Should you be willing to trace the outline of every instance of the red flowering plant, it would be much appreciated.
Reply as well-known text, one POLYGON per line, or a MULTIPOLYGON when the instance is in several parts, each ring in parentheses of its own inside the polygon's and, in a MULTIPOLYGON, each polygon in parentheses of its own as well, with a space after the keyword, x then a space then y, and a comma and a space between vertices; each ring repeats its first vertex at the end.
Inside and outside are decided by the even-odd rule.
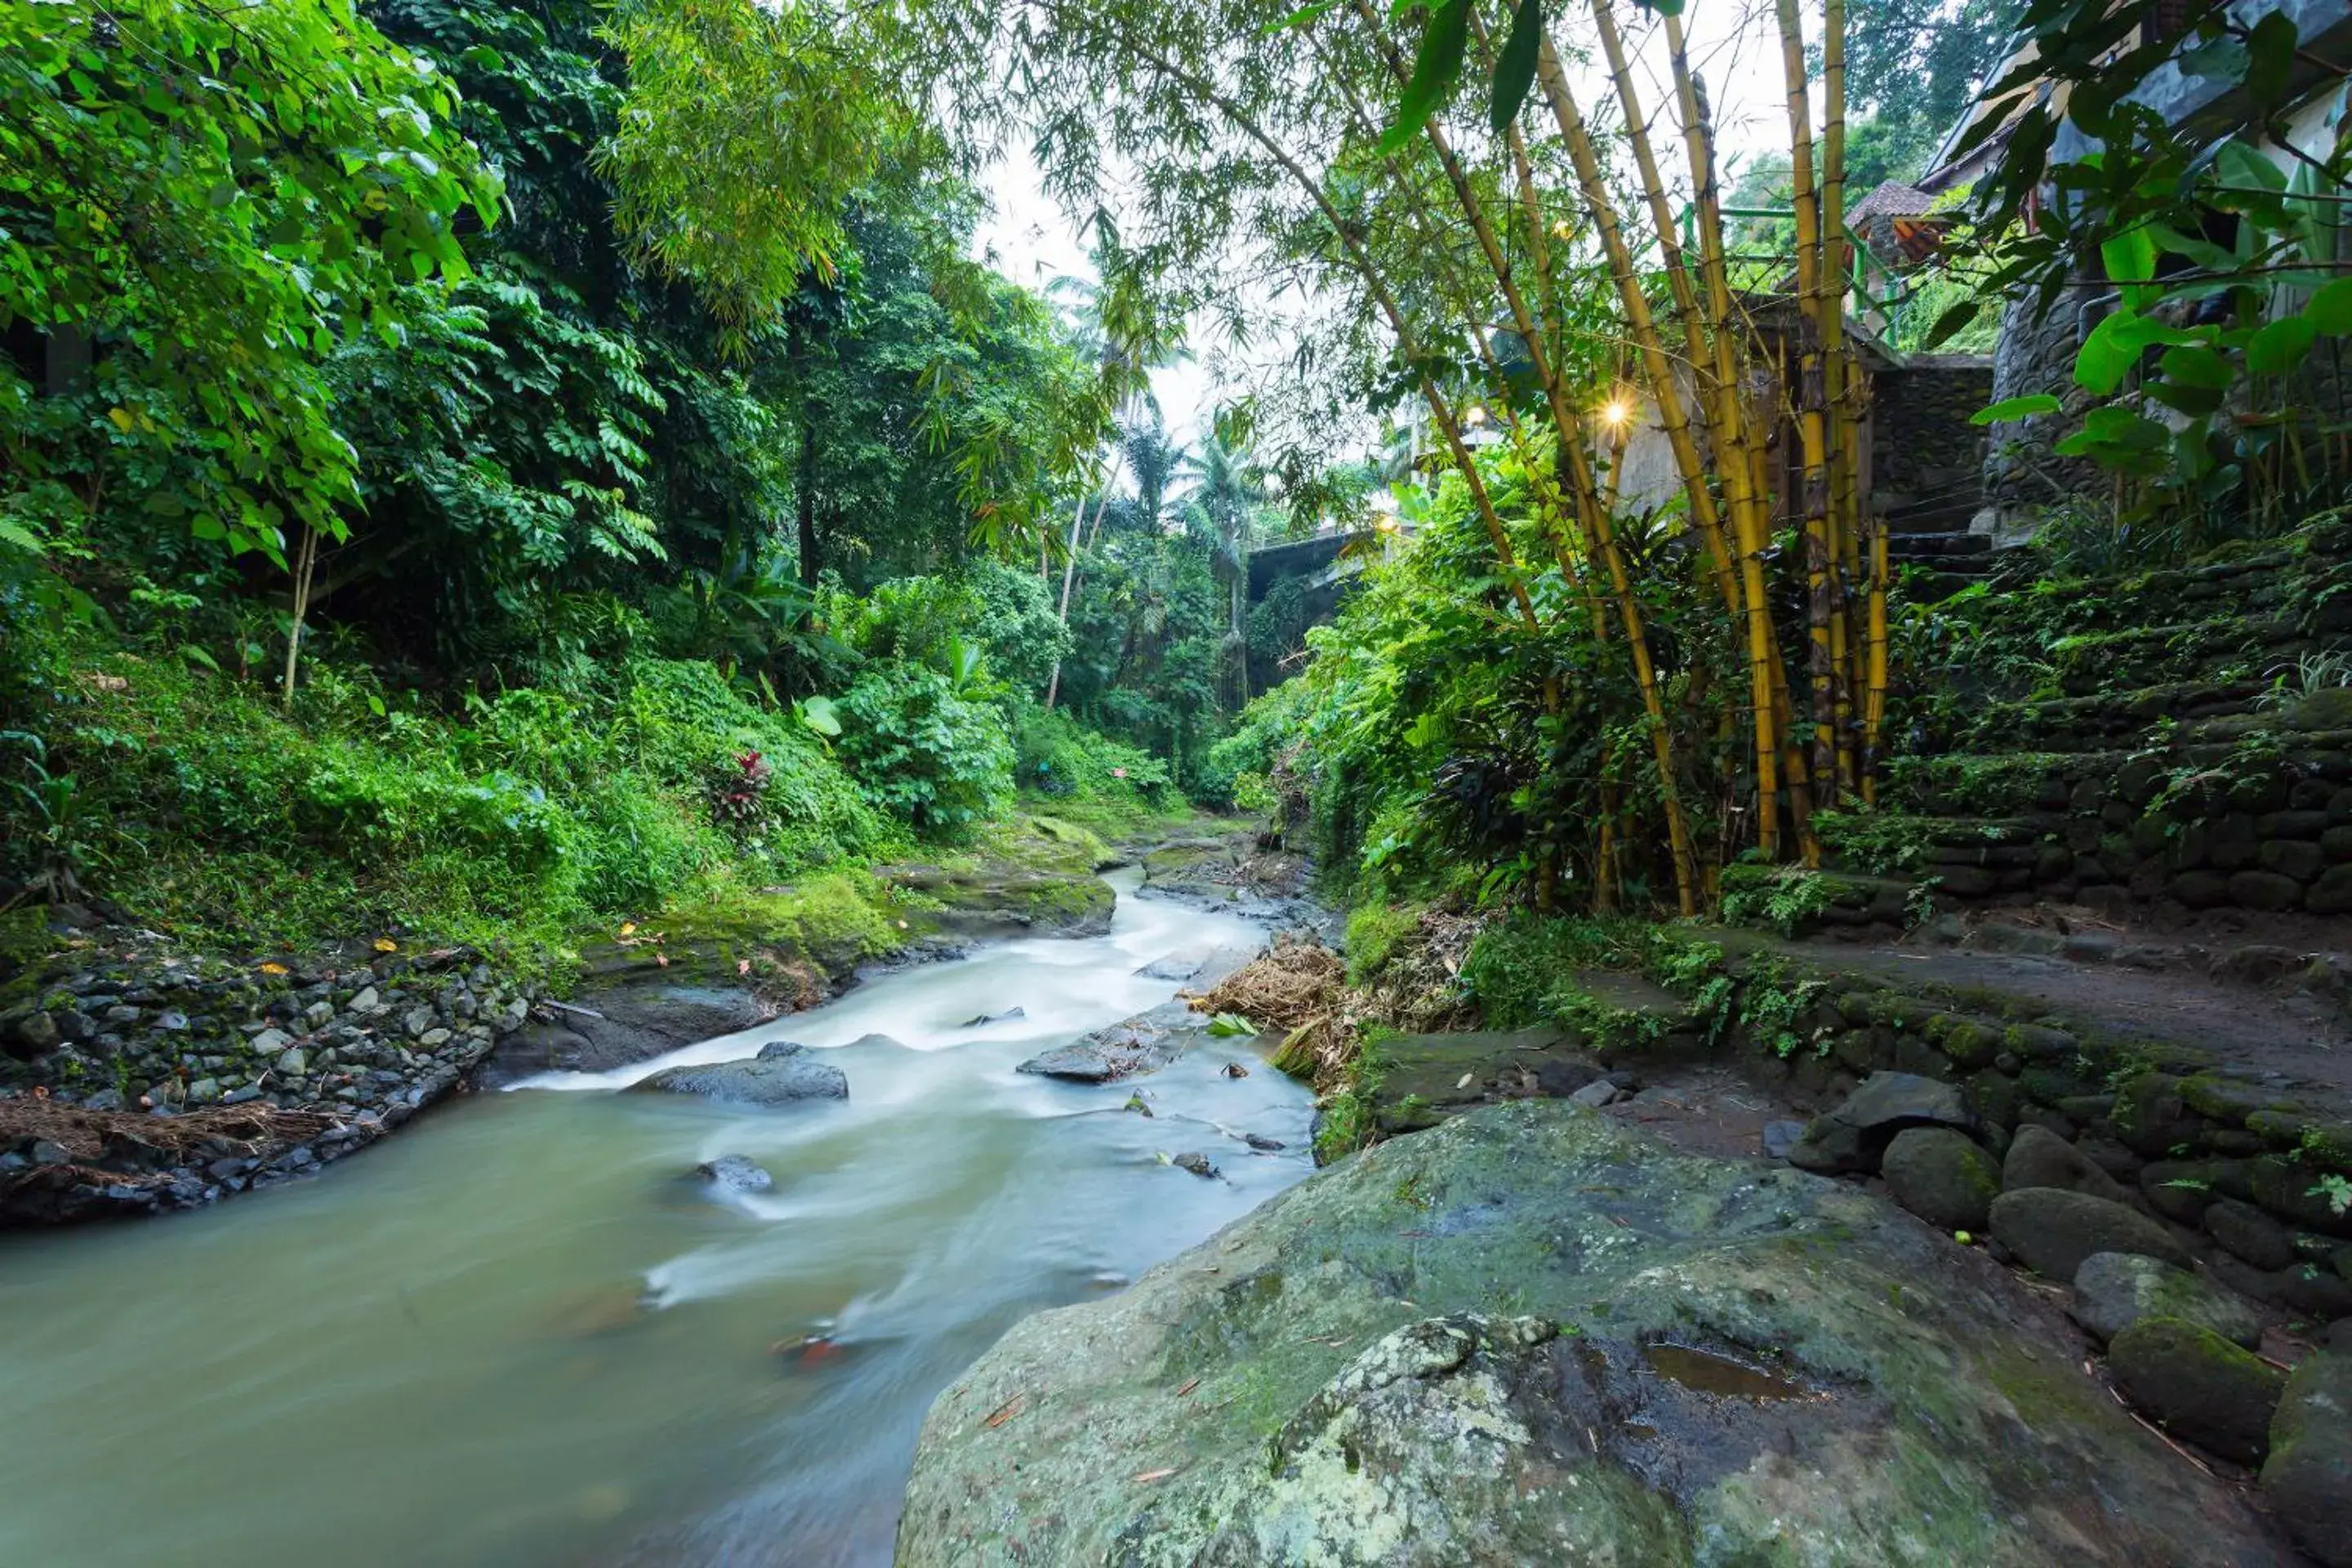
POLYGON ((752 750, 731 754, 715 767, 709 791, 713 817, 718 825, 747 835, 761 826, 766 815, 766 789, 772 771, 761 751, 752 750))

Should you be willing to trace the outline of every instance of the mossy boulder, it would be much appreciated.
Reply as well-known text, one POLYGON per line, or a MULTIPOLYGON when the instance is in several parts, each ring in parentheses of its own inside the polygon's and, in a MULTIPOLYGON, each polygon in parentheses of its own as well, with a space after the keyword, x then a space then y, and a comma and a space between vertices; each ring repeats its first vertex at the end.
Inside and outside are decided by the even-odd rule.
POLYGON ((1989 1218, 1990 1205, 2000 1190, 2000 1167, 1969 1136, 1948 1128, 1927 1127, 1906 1130, 1890 1142, 1880 1170, 1895 1202, 1930 1224, 1948 1230, 1981 1230, 1989 1218))
POLYGON ((2149 1256, 2185 1268, 2191 1262, 2187 1249, 2160 1223, 2118 1203, 2064 1189, 2034 1187, 2002 1193, 1991 1205, 1990 1226, 1992 1237, 2032 1270, 2061 1282, 2073 1279, 2084 1260, 2099 1252, 2126 1252, 2149 1256))
POLYGON ((1537 1100, 1487 1107, 1369 1151, 1297 1186, 1113 1298, 1027 1319, 941 1395, 925 1423, 896 1544, 899 1568, 1055 1563, 1136 1564, 1786 1563, 2008 1567, 2173 1562, 2284 1565, 2290 1550, 2232 1490, 2185 1466, 2029 1325, 2035 1311, 2009 1279, 1861 1192, 1781 1168, 1687 1155, 1578 1107, 1537 1100))
POLYGON ((2286 1382, 2285 1375, 2257 1356, 2201 1324, 2174 1318, 2147 1318, 2116 1333, 2108 1347, 2110 1369, 2120 1390, 2131 1403, 2174 1433, 2221 1457, 2242 1464, 2259 1463, 2267 1449, 2269 1429, 2286 1382))
POLYGON ((2126 1199, 2126 1190, 2107 1173, 2065 1140, 2047 1129, 2029 1123, 2020 1126, 2000 1167, 2003 1190, 2020 1190, 2034 1187, 2062 1188, 2119 1203, 2126 1199))
POLYGON ((2069 1311, 2095 1340, 2105 1342, 2143 1319, 2171 1318, 2200 1325, 2247 1349, 2258 1347, 2262 1331, 2261 1318, 2237 1295, 2193 1273, 2145 1255, 2103 1251, 2085 1258, 2074 1278, 2074 1296, 2069 1311))
POLYGON ((2330 1353, 2308 1357, 2289 1378, 2268 1431, 2270 1455, 2261 1472, 2262 1484, 2273 1508, 2305 1550, 2328 1568, 2352 1568, 2352 1354, 2330 1353))

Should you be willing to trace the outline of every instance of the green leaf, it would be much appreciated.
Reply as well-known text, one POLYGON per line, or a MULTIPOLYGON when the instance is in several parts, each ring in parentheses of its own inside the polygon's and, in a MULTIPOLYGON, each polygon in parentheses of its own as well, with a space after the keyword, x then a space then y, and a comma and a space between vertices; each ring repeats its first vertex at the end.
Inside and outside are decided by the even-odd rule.
POLYGON ((2186 75, 2231 83, 2240 80, 2247 71, 2250 57, 2243 44, 2235 38, 2224 37, 2210 43, 2183 50, 2177 58, 2179 68, 2186 75))
POLYGON ((2321 334, 2333 336, 2352 332, 2352 278, 2340 278, 2321 286, 2305 306, 2302 315, 2321 334))
POLYGON ((1544 28, 1540 0, 1520 0, 1507 40, 1494 68, 1489 123, 1497 134, 1503 133, 1516 117, 1531 87, 1537 67, 1544 28))
POLYGON ((2221 353, 2203 345, 2189 344, 2168 347, 2159 362, 2160 370, 2168 380, 2202 388, 2224 390, 2232 383, 2234 374, 2229 362, 2221 353))
POLYGON ((2074 374, 2076 384, 2101 396, 2114 393, 2147 347, 2156 343, 2194 343, 2200 341, 2197 335, 2125 308, 2114 311, 2096 325, 2079 350, 2074 374))
POLYGON ((1979 426, 2015 421, 2032 416, 2059 412, 2063 405, 2059 398, 2045 393, 2016 396, 1998 402, 1975 413, 1970 418, 1970 423, 1979 426))
POLYGON ((2316 338, 2316 328, 2311 321, 2300 315, 2271 321, 2259 330, 2246 347, 2246 363, 2250 372, 2260 374, 2282 374, 2293 370, 2304 361, 2316 338))
POLYGON ((2158 291, 2149 286, 2155 278, 2158 253, 2155 237, 2143 226, 2102 241, 2100 251, 2107 278, 2118 285, 2124 303, 2135 310, 2147 307, 2158 291))
POLYGON ((2235 266, 2237 258, 2226 247, 2195 236, 2188 235, 2169 225, 2159 222, 2149 222, 2145 230, 2163 251, 2185 257, 2201 266, 2218 268, 2230 268, 2235 266))
POLYGON ((2255 148, 2243 142, 2232 141, 2221 147, 2216 158, 2216 171, 2225 184, 2284 194, 2287 186, 2287 177, 2282 170, 2255 148))
POLYGON ((1381 138, 1377 151, 1388 157, 1402 150, 1444 106, 1458 79, 1466 47, 1469 0, 1439 0, 1425 28, 1412 76, 1400 100, 1397 121, 1381 138))
POLYGON ((1979 300, 1963 300, 1941 311, 1930 327, 1923 342, 1923 351, 1933 351, 1975 320, 1983 306, 1979 300))
POLYGON ((2202 416, 2219 410, 2224 396, 2224 389, 2187 382, 2164 381, 2150 384, 2147 389, 2148 395, 2166 405, 2190 416, 2202 416))
POLYGON ((832 700, 820 696, 812 696, 796 704, 796 710, 802 722, 814 732, 828 738, 838 737, 844 731, 836 705, 832 700))
POLYGON ((1241 1015, 1226 1012, 1216 1015, 1208 1025, 1206 1032, 1213 1037, 1229 1037, 1255 1036, 1260 1030, 1249 1020, 1241 1015))
POLYGON ((1317 2, 1301 7, 1277 21, 1267 24, 1261 29, 1261 36, 1269 36, 1304 26, 1318 19, 1337 7, 1342 0, 1315 0, 1317 2))
POLYGON ((2295 25, 2282 10, 2273 10, 2253 26, 2247 41, 2249 58, 2244 79, 2247 92, 2263 116, 2283 102, 2288 91, 2298 36, 2295 25))

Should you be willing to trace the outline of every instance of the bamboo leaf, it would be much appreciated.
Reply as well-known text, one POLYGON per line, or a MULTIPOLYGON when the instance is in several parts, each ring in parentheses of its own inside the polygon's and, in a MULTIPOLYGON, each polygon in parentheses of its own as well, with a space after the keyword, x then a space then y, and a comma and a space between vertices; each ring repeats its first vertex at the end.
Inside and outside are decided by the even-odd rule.
POLYGON ((1970 423, 1977 426, 2011 422, 2036 416, 2058 412, 2063 405, 2057 397, 2043 393, 2011 397, 1996 403, 1971 415, 1970 423))
POLYGON ((1516 117, 1531 87, 1538 60, 1543 26, 1540 0, 1520 0, 1507 40, 1496 62, 1493 77, 1489 122, 1498 135, 1503 132, 1516 117))
POLYGON ((1382 137, 1377 148, 1382 156, 1393 155, 1422 132, 1423 124, 1445 104, 1458 79, 1466 47, 1469 0, 1440 0, 1425 28, 1412 76, 1400 101, 1397 121, 1382 137))

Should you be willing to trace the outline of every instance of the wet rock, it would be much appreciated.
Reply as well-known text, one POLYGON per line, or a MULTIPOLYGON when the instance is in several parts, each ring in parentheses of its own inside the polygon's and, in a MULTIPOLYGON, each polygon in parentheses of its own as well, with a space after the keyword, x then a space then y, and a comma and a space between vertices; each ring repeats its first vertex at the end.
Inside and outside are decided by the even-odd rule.
POLYGON ((1572 1102, 1596 1110, 1607 1106, 1622 1097, 1622 1093, 1616 1085, 1604 1079, 1589 1083, 1568 1097, 1572 1102))
POLYGON ((1018 1562, 1250 1565, 1778 1562, 1799 1542, 1828 1562, 1925 1568, 1963 1564, 2286 1564, 2292 1557, 2272 1524, 2231 1488, 2182 1465, 2063 1352, 2033 1342, 2032 1307, 2010 1281, 1864 1193, 1788 1172, 1693 1156, 1572 1107, 1532 1099, 1471 1110, 1426 1132, 1381 1143, 1281 1195, 1114 1297, 1029 1317, 943 1392, 924 1425, 896 1549, 902 1568, 1004 1568, 1018 1562), (989 1426, 987 1416, 1025 1394, 1017 1418, 989 1426))
POLYGON ((2086 1258, 2099 1252, 2130 1252, 2153 1257, 2184 1268, 2191 1262, 2186 1248, 2158 1222, 2119 1204, 2064 1189, 2035 1187, 2002 1194, 1992 1202, 1990 1214, 1990 1234, 2029 1268, 2054 1280, 2072 1280, 2086 1258))
POLYGON ((1801 1168, 1825 1173, 1874 1171, 1885 1148, 1900 1131, 1914 1127, 1944 1125, 1965 1132, 1973 1131, 1978 1121, 1955 1086, 1913 1073, 1885 1071, 1872 1073, 1840 1107, 1809 1123, 1803 1138, 1790 1151, 1789 1160, 1801 1168))
POLYGON ((2144 1318, 2171 1318, 2202 1326, 2249 1350, 2259 1347, 2262 1321, 2239 1296, 2192 1273, 2146 1255, 2104 1251, 2085 1258, 2074 1278, 2075 1294, 2069 1311, 2094 1338, 2104 1342, 2144 1318))
POLYGON ((1191 980, 1198 973, 1207 961, 1207 950, 1164 954, 1134 971, 1139 977, 1172 982, 1183 982, 1191 980))
POLYGON ((1093 1032, 1062 1047, 1043 1053, 1020 1064, 1017 1071, 1083 1083, 1102 1083, 1156 1071, 1174 1061, 1205 1027, 1207 1020, 1181 1002, 1171 1002, 1143 1015, 1093 1032))
POLYGON ((701 1066, 664 1068, 631 1086, 635 1090, 689 1094, 723 1101, 767 1106, 848 1098, 848 1085, 841 1068, 819 1060, 802 1045, 779 1041, 766 1046, 756 1058, 701 1066))
POLYGON ((960 1026, 966 1028, 975 1028, 1003 1022, 1023 1019, 1026 1016, 1024 1007, 1015 1006, 999 1014, 982 1014, 967 1020, 960 1026))
POLYGON ((2110 1370, 2121 1393, 2135 1405, 2174 1434, 2235 1463, 2258 1464, 2269 1447, 2268 1430, 2286 1382, 2284 1374, 2211 1330, 2179 1319, 2149 1318, 2118 1331, 2108 1346, 2110 1370))
POLYGON ((1244 1135, 1244 1141, 1248 1147, 1259 1152, 1275 1152, 1283 1151, 1287 1147, 1285 1142, 1261 1134, 1250 1133, 1244 1135))
POLYGON ((730 1153, 696 1166, 695 1174, 715 1189, 732 1194, 750 1194, 771 1191, 774 1184, 772 1174, 748 1157, 730 1153))
POLYGON ((1786 1160, 1796 1144, 1802 1138, 1806 1126, 1804 1122, 1789 1120, 1777 1120, 1766 1122, 1761 1131, 1761 1142, 1765 1157, 1775 1160, 1786 1160))
POLYGON ((2071 1144, 2045 1128, 2030 1124, 2020 1126, 2000 1166, 2000 1184, 2006 1192, 2039 1187, 2075 1191, 2116 1203, 2126 1202, 2126 1193, 2115 1178, 2071 1144))
POLYGON ((2261 1483, 2272 1507, 2304 1549, 2327 1568, 2352 1568, 2352 1354, 2326 1353, 2307 1357, 2289 1377, 2268 1432, 2270 1455, 2261 1472, 2261 1483))
POLYGON ((2297 1261, 2293 1232, 2257 1206, 2222 1196, 2207 1206, 2202 1216, 2204 1227, 2221 1247, 2243 1262, 2261 1271, 2284 1270, 2297 1261))
POLYGON ((1174 1166, 1202 1178, 1215 1178, 1220 1173, 1216 1166, 1205 1153, 1189 1152, 1177 1154, 1170 1162, 1174 1166))
MULTIPOLYGON (((584 988, 577 1005, 591 1011, 564 1011, 557 1023, 517 1028, 478 1068, 477 1081, 487 1087, 503 1087, 547 1071, 602 1072, 630 1066, 682 1047, 751 1028, 766 1019, 770 1012, 749 989, 633 982, 606 989, 584 988)), ((432 1026, 429 1009, 419 1026, 408 1030, 414 1037, 432 1026)))
POLYGON ((2000 1166, 1968 1136, 1946 1127, 1919 1127, 1904 1130, 1888 1144, 1880 1170, 1895 1202, 1927 1222, 1946 1230, 1982 1230, 2000 1185, 2000 1166))

